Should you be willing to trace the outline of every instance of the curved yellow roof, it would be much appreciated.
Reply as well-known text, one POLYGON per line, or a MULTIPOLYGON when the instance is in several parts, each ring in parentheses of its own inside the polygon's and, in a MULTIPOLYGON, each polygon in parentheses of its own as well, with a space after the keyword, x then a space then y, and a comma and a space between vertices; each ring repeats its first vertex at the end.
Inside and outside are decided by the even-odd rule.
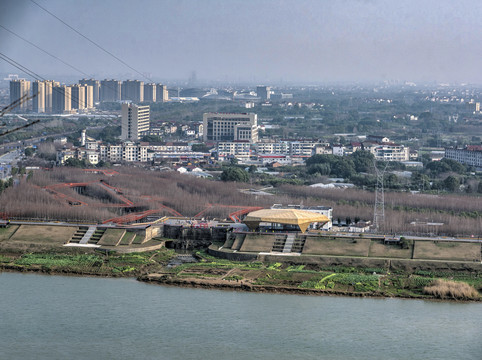
POLYGON ((329 218, 324 215, 314 212, 304 210, 290 209, 264 209, 251 212, 247 215, 243 222, 252 229, 258 227, 260 222, 265 222, 285 224, 298 225, 303 233, 305 232, 309 225, 314 222, 318 222, 325 223, 329 221, 329 218))

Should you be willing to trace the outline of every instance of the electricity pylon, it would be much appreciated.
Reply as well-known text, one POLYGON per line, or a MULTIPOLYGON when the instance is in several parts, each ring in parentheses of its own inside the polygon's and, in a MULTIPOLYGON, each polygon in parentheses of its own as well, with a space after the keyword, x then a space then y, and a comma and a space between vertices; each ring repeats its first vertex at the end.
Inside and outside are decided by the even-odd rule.
POLYGON ((383 226, 385 218, 384 203, 384 184, 383 177, 384 179, 384 174, 388 165, 388 161, 385 165, 383 170, 378 169, 376 160, 374 160, 374 165, 377 181, 375 192, 375 197, 374 216, 373 220, 374 228, 377 233, 382 225, 383 226))

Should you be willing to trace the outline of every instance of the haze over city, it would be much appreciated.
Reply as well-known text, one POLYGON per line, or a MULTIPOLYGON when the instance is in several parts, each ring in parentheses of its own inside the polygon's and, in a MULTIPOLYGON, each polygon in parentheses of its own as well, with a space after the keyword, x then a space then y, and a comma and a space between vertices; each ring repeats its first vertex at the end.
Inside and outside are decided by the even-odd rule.
MULTIPOLYGON (((37 0, 39 4, 140 72, 157 81, 187 80, 194 73, 200 82, 297 83, 400 81, 482 83, 479 61, 481 57, 482 25, 479 17, 482 7, 479 1, 365 1, 220 1, 107 1, 37 0)), ((71 69, 8 32, 5 27, 93 77, 140 78, 136 73, 96 47, 28 0, 3 0, 1 5, 0 20, 0 46, 5 54, 45 77, 78 76, 71 69)), ((1 61, 0 73, 18 73, 17 69, 1 61)))

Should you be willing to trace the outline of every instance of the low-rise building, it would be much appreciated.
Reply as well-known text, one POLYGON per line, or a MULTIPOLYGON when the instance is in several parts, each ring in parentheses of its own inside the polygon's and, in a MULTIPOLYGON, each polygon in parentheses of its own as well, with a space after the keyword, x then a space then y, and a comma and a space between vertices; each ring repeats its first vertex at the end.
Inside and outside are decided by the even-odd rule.
POLYGON ((229 142, 219 142, 217 148, 218 157, 222 158, 227 156, 244 157, 249 157, 251 153, 251 145, 249 141, 231 141, 229 142))
POLYGON ((475 167, 478 171, 482 171, 482 145, 468 145, 464 148, 446 148, 444 157, 449 159, 454 160, 463 164, 475 167))

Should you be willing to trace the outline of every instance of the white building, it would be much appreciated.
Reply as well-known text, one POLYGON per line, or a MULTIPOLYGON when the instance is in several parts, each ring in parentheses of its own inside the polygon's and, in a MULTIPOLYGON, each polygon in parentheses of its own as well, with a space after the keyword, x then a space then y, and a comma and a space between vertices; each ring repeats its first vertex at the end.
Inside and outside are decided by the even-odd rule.
POLYGON ((256 143, 258 140, 258 136, 257 115, 253 113, 204 113, 203 120, 204 141, 223 141, 246 140, 252 143, 256 143))
POLYGON ((249 157, 251 150, 251 146, 249 141, 235 141, 231 142, 219 142, 217 147, 218 157, 234 156, 239 157, 249 157))
POLYGON ((124 140, 138 141, 142 136, 145 133, 149 132, 150 120, 150 106, 141 106, 134 104, 122 103, 122 120, 121 139, 124 140))
POLYGON ((473 166, 478 170, 482 170, 482 145, 467 145, 464 149, 454 148, 445 148, 445 158, 451 159, 466 165, 473 166))

